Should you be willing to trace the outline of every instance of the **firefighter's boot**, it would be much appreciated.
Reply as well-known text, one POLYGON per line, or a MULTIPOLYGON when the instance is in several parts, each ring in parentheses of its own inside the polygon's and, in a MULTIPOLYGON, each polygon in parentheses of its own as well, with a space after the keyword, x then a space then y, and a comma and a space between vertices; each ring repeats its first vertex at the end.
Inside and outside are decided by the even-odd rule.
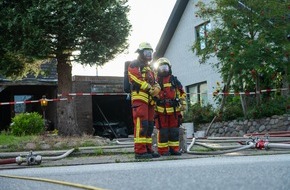
POLYGON ((148 153, 152 155, 152 158, 159 158, 160 156, 160 154, 159 153, 151 152, 152 153, 148 153))
POLYGON ((181 156, 183 154, 179 151, 175 151, 172 149, 170 149, 170 154, 174 156, 181 156))
POLYGON ((163 152, 165 153, 160 153, 161 156, 170 156, 171 155, 170 152, 163 152))
POLYGON ((153 157, 150 153, 149 155, 147 152, 142 154, 137 154, 136 152, 135 156, 135 159, 151 159, 153 157))

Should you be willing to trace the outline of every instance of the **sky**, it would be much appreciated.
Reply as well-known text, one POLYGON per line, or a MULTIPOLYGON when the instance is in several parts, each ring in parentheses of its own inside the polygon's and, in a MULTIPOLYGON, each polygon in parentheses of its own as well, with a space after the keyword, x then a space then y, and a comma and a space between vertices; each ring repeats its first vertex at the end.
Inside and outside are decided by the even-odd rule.
POLYGON ((136 59, 138 55, 135 52, 138 47, 139 43, 146 41, 150 43, 155 50, 157 44, 169 17, 174 6, 177 0, 129 0, 128 3, 130 5, 131 9, 128 17, 132 26, 132 30, 129 37, 129 49, 124 51, 123 53, 117 56, 114 60, 110 61, 103 66, 96 69, 96 67, 84 67, 79 64, 73 64, 72 75, 99 76, 124 76, 124 65, 125 61, 132 60, 136 59))

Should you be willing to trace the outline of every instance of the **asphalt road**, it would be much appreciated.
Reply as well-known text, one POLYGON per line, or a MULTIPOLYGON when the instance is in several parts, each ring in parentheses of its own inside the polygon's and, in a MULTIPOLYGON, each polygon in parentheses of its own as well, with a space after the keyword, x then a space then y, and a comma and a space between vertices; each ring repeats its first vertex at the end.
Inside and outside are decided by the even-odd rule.
MULTIPOLYGON (((1 170, 0 175, 18 176, 35 177, 39 178, 69 182, 73 184, 82 184, 83 186, 92 186, 96 189, 129 190, 160 190, 193 190, 211 190, 209 189, 236 190, 240 189, 247 190, 251 189, 276 190, 290 190, 290 154, 281 154, 279 155, 245 156, 238 156, 226 157, 222 156, 179 160, 171 160, 148 162, 114 163, 110 164, 101 164, 57 167, 31 168, 1 170)), ((9 190, 54 189, 52 190, 80 189, 52 183, 53 182, 43 182, 24 179, 17 179, 4 177, 0 177, 0 190, 9 190)))

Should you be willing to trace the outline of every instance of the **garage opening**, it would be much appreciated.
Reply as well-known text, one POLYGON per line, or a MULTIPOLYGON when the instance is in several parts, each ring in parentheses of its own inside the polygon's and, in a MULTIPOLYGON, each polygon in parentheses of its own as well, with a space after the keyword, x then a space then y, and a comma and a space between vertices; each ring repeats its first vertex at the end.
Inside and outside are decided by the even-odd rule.
POLYGON ((112 139, 115 138, 126 138, 133 133, 133 124, 131 106, 130 100, 128 100, 126 95, 106 95, 102 96, 93 96, 92 100, 93 112, 93 126, 95 131, 93 135, 105 137, 112 139))

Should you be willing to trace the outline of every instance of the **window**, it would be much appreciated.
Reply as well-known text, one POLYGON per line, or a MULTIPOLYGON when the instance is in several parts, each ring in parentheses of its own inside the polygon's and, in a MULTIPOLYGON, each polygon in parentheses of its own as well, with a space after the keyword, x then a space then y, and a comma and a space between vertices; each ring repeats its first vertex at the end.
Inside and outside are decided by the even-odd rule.
POLYGON ((207 83, 205 82, 201 82, 203 83, 200 83, 192 85, 186 87, 187 90, 189 103, 193 105, 194 104, 199 102, 201 105, 205 105, 208 104, 208 98, 207 83))
POLYGON ((207 35, 208 33, 211 29, 211 25, 209 21, 207 22, 206 22, 196 27, 196 39, 198 40, 199 44, 199 50, 203 50, 208 44, 207 43, 207 35))
MULTIPOLYGON (((14 106, 14 110, 15 114, 27 112, 27 105, 23 103, 21 104, 15 104, 14 106)), ((29 100, 33 97, 30 95, 15 95, 14 97, 14 101, 18 102, 27 101, 25 100, 29 100)))

